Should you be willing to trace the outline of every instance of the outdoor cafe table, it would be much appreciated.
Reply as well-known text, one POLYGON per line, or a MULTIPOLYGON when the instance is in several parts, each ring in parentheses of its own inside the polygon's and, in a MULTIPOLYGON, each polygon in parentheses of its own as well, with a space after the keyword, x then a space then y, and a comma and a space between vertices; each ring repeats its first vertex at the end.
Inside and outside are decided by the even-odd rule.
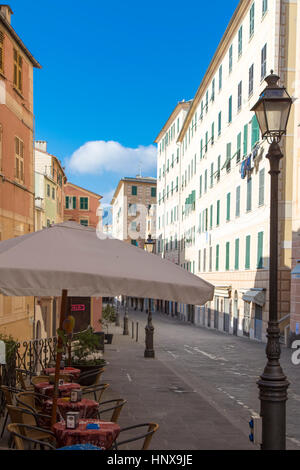
MULTIPOLYGON (((47 396, 52 397, 54 392, 54 385, 47 382, 43 382, 35 384, 34 385, 34 386, 36 393, 42 394, 47 396)), ((81 388, 79 384, 75 383, 64 383, 58 387, 59 391, 59 394, 63 397, 70 396, 71 391, 75 389, 79 389, 81 388)))
MULTIPOLYGON (((80 418, 93 419, 98 417, 98 409, 99 405, 97 401, 89 399, 84 398, 80 401, 76 402, 72 402, 66 397, 64 398, 58 398, 57 402, 57 406, 62 417, 66 420, 66 413, 71 412, 75 412, 75 411, 80 413, 80 418)), ((47 415, 51 415, 52 413, 53 399, 48 399, 43 404, 43 413, 47 415)))
POLYGON ((92 419, 81 419, 79 422, 79 426, 75 429, 66 429, 66 423, 61 421, 57 423, 52 427, 57 441, 57 447, 62 447, 80 444, 91 444, 106 450, 110 449, 112 445, 117 438, 120 432, 120 426, 116 423, 103 421, 92 419), (86 429, 88 424, 98 424, 100 428, 98 429, 86 429))
MULTIPOLYGON (((71 375, 74 379, 78 379, 82 370, 71 367, 66 367, 62 369, 60 369, 60 374, 69 375, 71 375)), ((43 370, 43 374, 47 375, 54 374, 55 374, 55 367, 51 368, 47 368, 43 370)))

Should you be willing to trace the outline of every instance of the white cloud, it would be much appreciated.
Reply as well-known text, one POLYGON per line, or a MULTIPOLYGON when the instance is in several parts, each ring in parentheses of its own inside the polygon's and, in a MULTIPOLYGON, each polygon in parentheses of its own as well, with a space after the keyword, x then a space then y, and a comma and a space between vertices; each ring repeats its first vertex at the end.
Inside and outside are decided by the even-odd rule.
POLYGON ((74 173, 87 174, 100 174, 104 172, 111 172, 122 175, 127 174, 134 175, 139 174, 141 168, 142 175, 148 176, 151 173, 155 172, 156 166, 156 148, 154 145, 144 146, 139 146, 135 149, 122 146, 120 143, 112 141, 92 141, 86 143, 73 153, 67 164, 69 170, 74 173))

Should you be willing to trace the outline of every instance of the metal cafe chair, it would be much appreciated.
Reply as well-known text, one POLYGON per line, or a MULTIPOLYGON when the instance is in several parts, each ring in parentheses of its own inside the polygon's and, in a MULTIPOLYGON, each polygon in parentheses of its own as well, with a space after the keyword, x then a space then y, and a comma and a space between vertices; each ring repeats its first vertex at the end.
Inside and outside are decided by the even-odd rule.
POLYGON ((150 422, 152 423, 148 423, 140 424, 124 428, 121 429, 119 436, 124 432, 143 427, 147 427, 147 431, 144 433, 140 435, 133 437, 127 439, 122 441, 115 441, 111 449, 112 450, 118 450, 119 446, 132 442, 143 439, 141 450, 147 450, 149 447, 153 434, 158 430, 159 426, 158 424, 154 423, 150 422))

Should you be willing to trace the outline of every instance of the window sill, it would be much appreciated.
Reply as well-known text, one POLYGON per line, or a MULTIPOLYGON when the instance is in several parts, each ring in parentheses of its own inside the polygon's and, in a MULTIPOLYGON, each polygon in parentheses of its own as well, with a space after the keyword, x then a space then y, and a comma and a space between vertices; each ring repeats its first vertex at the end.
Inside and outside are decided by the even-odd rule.
POLYGON ((13 85, 13 89, 18 96, 23 100, 24 100, 24 96, 22 94, 20 90, 19 90, 14 86, 13 85))

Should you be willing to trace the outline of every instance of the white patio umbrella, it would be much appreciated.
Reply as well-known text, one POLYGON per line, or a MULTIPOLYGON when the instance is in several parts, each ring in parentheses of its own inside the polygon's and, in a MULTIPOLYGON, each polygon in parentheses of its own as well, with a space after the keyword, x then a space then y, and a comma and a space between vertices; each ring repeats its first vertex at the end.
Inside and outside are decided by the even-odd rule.
MULTIPOLYGON (((65 319, 67 295, 81 297, 107 297, 119 295, 166 300, 195 305, 201 305, 213 299, 214 289, 213 285, 181 268, 175 264, 122 241, 109 238, 99 239, 95 229, 70 222, 55 225, 43 230, 0 242, 0 293, 9 296, 62 296, 60 323, 61 330, 65 319)), ((59 336, 56 367, 52 422, 56 421, 56 409, 59 369, 61 357, 61 340, 59 336)))

